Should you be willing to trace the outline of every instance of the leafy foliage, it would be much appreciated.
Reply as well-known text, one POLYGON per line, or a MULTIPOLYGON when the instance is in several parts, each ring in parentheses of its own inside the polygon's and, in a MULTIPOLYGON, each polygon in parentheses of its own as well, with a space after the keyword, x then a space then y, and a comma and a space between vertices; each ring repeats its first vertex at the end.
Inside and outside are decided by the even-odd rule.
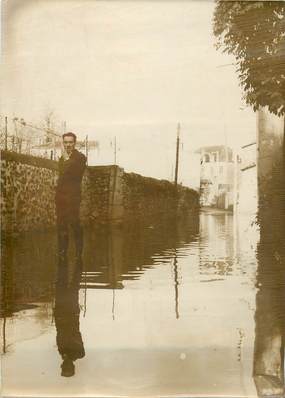
POLYGON ((234 1, 216 0, 216 5, 213 22, 214 26, 213 28, 214 34, 217 40, 216 45, 224 51, 235 56, 237 63, 237 69, 241 85, 245 91, 245 99, 247 104, 252 105, 255 111, 260 106, 268 106, 269 111, 275 114, 280 115, 285 114, 285 1, 234 1))

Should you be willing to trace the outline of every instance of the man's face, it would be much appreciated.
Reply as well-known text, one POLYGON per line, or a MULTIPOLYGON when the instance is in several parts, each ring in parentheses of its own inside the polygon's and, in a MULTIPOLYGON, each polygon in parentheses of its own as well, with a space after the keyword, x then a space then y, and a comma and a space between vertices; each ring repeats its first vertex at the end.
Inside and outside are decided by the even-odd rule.
POLYGON ((66 151, 68 155, 70 155, 74 149, 75 147, 75 141, 73 137, 69 136, 65 136, 63 139, 63 142, 64 148, 66 151))

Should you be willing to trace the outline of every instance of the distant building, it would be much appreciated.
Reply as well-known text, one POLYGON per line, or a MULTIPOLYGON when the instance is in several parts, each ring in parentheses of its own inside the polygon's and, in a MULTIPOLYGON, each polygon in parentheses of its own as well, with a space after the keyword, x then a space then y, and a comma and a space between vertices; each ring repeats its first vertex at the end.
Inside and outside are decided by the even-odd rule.
POLYGON ((233 210, 234 177, 235 178, 234 172, 235 168, 232 149, 226 146, 221 145, 219 146, 209 146, 200 148, 200 202, 201 206, 212 207, 229 210, 233 210))
MULTIPOLYGON (((60 158, 61 154, 62 142, 61 138, 56 137, 56 139, 48 140, 48 142, 42 141, 31 147, 30 154, 41 157, 48 158, 53 160, 57 160, 60 158)), ((88 142, 88 158, 93 156, 93 152, 98 150, 99 145, 98 141, 90 140, 88 142)), ((76 148, 83 153, 86 154, 86 140, 77 140, 76 148)))
POLYGON ((44 139, 40 139, 38 143, 34 143, 30 148, 30 154, 34 156, 42 157, 47 158, 54 160, 56 160, 60 157, 61 153, 61 143, 59 139, 55 140, 56 139, 48 140, 44 139))
POLYGON ((256 148, 257 150, 256 141, 248 144, 241 147, 241 161, 239 171, 238 189, 237 204, 237 209, 240 214, 256 214, 258 204, 257 203, 258 199, 257 190, 257 178, 256 155, 256 148))

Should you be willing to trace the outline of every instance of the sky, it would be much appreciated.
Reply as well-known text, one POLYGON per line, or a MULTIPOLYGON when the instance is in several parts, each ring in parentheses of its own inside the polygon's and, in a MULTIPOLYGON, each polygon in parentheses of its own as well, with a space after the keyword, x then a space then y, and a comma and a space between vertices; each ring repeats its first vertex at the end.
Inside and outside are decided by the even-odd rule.
POLYGON ((172 178, 175 159, 175 146, 177 123, 181 123, 181 152, 180 179, 182 183, 196 185, 199 177, 196 149, 201 146, 221 143, 236 147, 255 140, 255 115, 243 102, 233 58, 215 49, 212 29, 213 1, 203 1, 156 0, 152 1, 78 0, 7 0, 3 2, 3 16, 1 70, 1 114, 14 115, 33 123, 39 123, 48 111, 53 110, 58 121, 66 121, 68 130, 75 131, 79 137, 99 140, 100 149, 90 157, 91 164, 106 164, 114 162, 114 136, 117 142, 117 163, 127 170, 160 178, 172 178))

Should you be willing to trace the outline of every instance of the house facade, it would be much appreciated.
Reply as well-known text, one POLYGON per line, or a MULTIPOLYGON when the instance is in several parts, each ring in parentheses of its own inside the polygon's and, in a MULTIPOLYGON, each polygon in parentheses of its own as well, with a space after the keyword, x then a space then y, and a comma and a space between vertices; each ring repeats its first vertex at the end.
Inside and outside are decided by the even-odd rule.
POLYGON ((251 142, 241 147, 241 161, 239 165, 238 185, 237 204, 237 210, 239 214, 255 215, 257 211, 258 205, 257 178, 257 167, 256 162, 257 146, 256 142, 251 142))
POLYGON ((200 155, 200 204, 204 207, 213 207, 228 210, 233 210, 234 183, 235 175, 235 168, 232 149, 223 145, 218 146, 213 146, 203 147, 199 149, 200 155))

